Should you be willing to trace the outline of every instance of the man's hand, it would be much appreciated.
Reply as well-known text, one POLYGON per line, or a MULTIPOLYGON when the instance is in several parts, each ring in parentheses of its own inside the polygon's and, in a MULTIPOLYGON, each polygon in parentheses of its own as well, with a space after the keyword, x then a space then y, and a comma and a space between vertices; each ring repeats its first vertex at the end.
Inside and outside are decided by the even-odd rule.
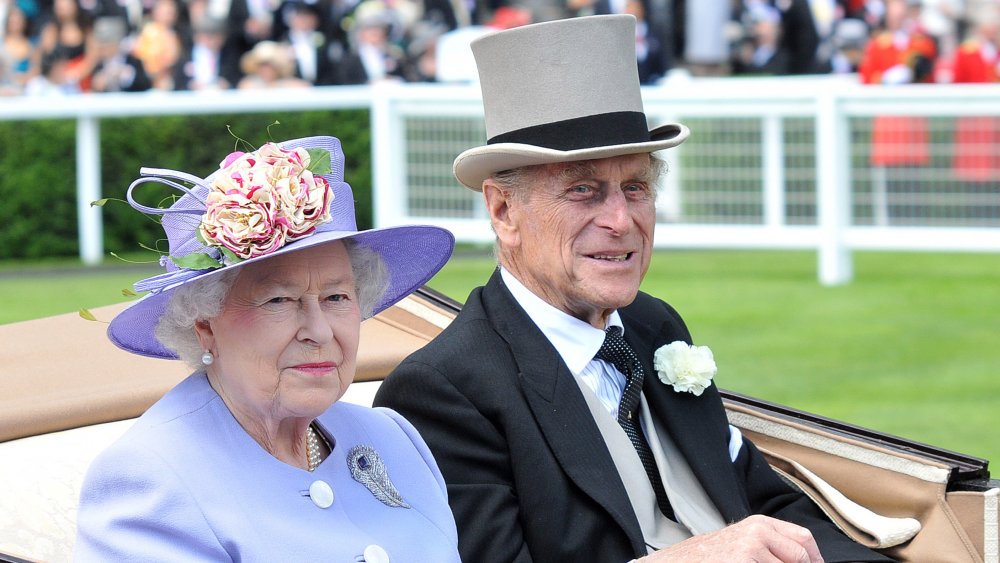
POLYGON ((672 561, 696 562, 773 563, 822 563, 823 559, 810 531, 800 526, 765 516, 755 515, 716 532, 697 536, 638 560, 639 563, 664 563, 672 561))

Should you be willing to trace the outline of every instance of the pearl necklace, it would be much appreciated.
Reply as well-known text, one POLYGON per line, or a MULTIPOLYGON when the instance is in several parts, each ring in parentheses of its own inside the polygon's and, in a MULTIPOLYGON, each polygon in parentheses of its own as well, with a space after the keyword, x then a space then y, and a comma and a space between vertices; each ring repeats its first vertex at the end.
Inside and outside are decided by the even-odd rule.
POLYGON ((320 449, 319 436, 311 423, 307 428, 307 447, 308 471, 313 472, 323 460, 322 450, 320 449))

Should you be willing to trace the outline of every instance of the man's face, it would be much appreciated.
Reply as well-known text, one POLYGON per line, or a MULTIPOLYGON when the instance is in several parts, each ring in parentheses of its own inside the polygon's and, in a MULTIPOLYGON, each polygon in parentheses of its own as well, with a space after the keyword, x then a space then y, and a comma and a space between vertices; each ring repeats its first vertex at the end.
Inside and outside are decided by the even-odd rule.
POLYGON ((497 229, 504 265, 534 293, 562 311, 602 329, 610 312, 633 301, 650 262, 655 218, 655 182, 649 154, 636 154, 597 160, 547 165, 536 170, 531 185, 521 186, 523 196, 507 198, 505 226, 497 229))

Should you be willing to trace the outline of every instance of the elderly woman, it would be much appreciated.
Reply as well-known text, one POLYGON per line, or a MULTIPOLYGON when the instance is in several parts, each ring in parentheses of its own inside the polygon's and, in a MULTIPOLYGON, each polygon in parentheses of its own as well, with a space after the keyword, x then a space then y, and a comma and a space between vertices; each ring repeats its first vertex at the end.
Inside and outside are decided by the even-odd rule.
POLYGON ((79 507, 76 558, 83 561, 395 561, 458 562, 456 530, 442 477, 423 440, 408 422, 391 410, 367 408, 338 402, 354 378, 361 322, 425 283, 449 259, 454 238, 442 228, 415 226, 356 231, 351 187, 343 181, 343 158, 338 139, 319 137, 266 145, 254 153, 229 155, 218 171, 204 180, 181 172, 145 169, 129 190, 129 203, 147 213, 161 213, 170 248, 166 273, 135 284, 149 294, 115 317, 108 330, 111 341, 131 353, 186 361, 197 370, 144 413, 124 436, 99 456, 88 471, 79 507), (152 180, 186 192, 166 210, 143 206, 132 197, 136 188, 152 180))

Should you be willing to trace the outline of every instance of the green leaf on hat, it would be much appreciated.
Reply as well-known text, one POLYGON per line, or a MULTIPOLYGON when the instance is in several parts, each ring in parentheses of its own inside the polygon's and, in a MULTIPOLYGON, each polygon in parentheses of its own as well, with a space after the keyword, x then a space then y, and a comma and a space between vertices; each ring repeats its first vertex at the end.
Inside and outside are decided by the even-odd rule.
POLYGON ((310 148, 307 151, 310 157, 310 164, 308 168, 313 174, 318 175, 328 174, 332 172, 330 152, 324 149, 310 148))
POLYGON ((102 207, 111 199, 109 198, 103 198, 101 199, 95 200, 90 203, 91 208, 92 207, 102 207))
POLYGON ((223 246, 220 246, 219 249, 223 255, 225 264, 232 265, 243 261, 243 258, 239 257, 229 249, 223 246))
POLYGON ((124 287, 121 291, 122 295, 126 297, 136 297, 138 294, 134 291, 130 289, 124 287))
POLYGON ((179 267, 194 270, 201 270, 216 269, 223 266, 218 260, 205 253, 193 253, 180 257, 170 256, 173 263, 179 267))
POLYGON ((90 321, 97 321, 96 317, 86 308, 79 308, 79 316, 84 319, 90 321))

